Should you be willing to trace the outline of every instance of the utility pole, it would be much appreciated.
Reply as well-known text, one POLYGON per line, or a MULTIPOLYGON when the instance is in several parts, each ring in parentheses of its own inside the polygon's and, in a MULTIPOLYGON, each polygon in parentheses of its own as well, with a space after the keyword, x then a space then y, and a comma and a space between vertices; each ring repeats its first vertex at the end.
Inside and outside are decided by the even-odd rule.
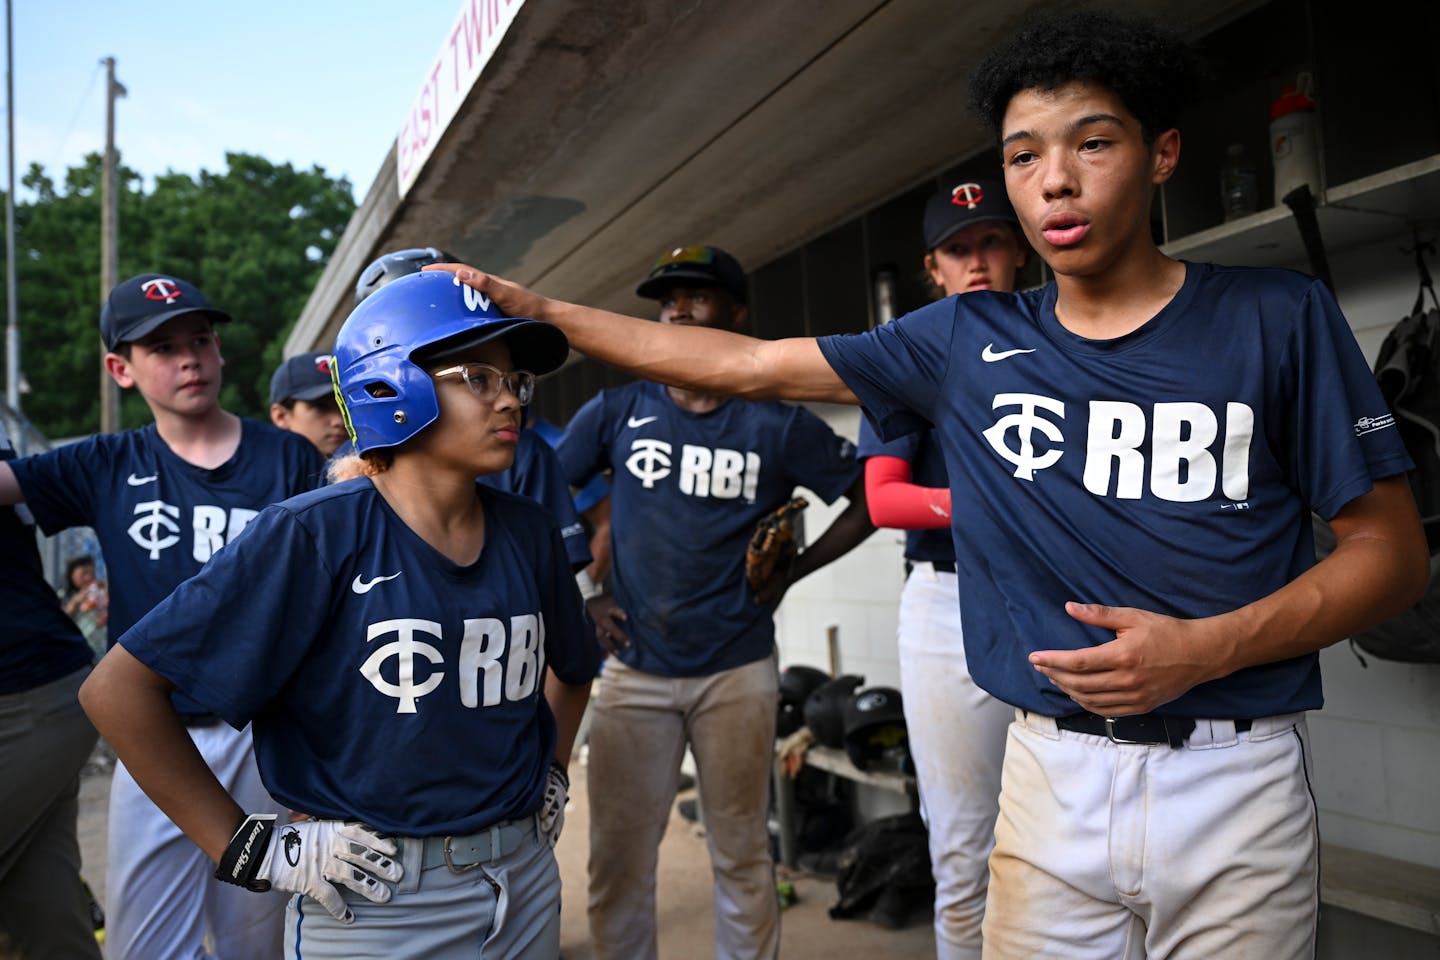
MULTIPOLYGON (((115 57, 106 57, 101 62, 106 66, 107 84, 106 109, 106 134, 102 184, 100 300, 102 306, 118 279, 118 198, 116 189, 115 112, 115 100, 128 92, 115 78, 115 57)), ((100 433, 116 432, 119 428, 120 398, 119 387, 104 368, 103 358, 106 351, 102 341, 101 348, 100 391, 100 433)))
POLYGON ((15 180, 13 62, 13 24, 11 0, 6 0, 6 96, 8 176, 5 219, 7 320, 6 329, 6 402, 17 415, 20 409, 20 346, 18 320, 17 267, 15 219, 15 180))

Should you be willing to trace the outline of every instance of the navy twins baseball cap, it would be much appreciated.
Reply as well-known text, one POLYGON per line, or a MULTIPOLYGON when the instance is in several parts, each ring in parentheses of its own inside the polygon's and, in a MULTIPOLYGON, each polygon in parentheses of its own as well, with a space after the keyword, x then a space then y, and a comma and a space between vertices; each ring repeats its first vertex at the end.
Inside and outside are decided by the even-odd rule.
POLYGON ((1003 184, 989 180, 965 180, 940 190, 929 198, 925 208, 923 223, 926 250, 933 250, 958 231, 975 223, 990 221, 1004 221, 1018 226, 1019 222, 1003 184))
POLYGON ((331 373, 331 355, 325 352, 310 352, 288 358, 274 372, 270 385, 270 403, 283 403, 289 400, 313 401, 333 394, 334 389, 331 373))
POLYGON ((671 249, 660 257, 635 291, 638 296, 649 299, 659 299, 670 286, 690 281, 727 290, 741 306, 748 301, 748 288, 744 270, 732 255, 718 247, 694 244, 671 249))
POLYGON ((106 349, 112 351, 121 344, 138 340, 151 333, 170 320, 189 313, 203 313, 213 322, 230 322, 230 315, 213 307, 199 289, 187 282, 166 274, 146 273, 125 280, 112 289, 103 305, 100 317, 100 332, 106 349))

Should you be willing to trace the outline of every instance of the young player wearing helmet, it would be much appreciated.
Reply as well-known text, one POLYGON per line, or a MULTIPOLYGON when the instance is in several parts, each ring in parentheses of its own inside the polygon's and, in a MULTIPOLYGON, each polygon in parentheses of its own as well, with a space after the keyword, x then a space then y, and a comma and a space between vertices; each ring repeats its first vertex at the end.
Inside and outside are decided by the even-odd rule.
MULTIPOLYGON (((523 422, 512 465, 506 469, 481 476, 481 482, 493 488, 531 498, 550 510, 560 525, 567 555, 583 591, 589 591, 593 582, 587 571, 594 558, 576 505, 551 445, 533 431, 526 429, 523 422)), ((357 306, 394 280, 417 273, 426 265, 453 259, 433 246, 392 251, 380 256, 363 270, 356 284, 355 301, 357 306)), ((345 477, 357 468, 342 458, 331 465, 330 472, 333 477, 345 477)))
MULTIPOLYGON (((0 503, 25 500, 38 525, 49 534, 75 525, 95 528, 109 570, 109 635, 111 642, 237 537, 261 508, 314 487, 320 479, 321 457, 304 438, 226 412, 219 404, 222 361, 217 325, 231 320, 186 281, 164 274, 143 274, 120 283, 110 293, 99 317, 107 370, 120 386, 139 390, 155 421, 139 429, 98 436, 0 466, 0 503)), ((147 960, 195 956, 207 938, 227 957, 271 958, 278 949, 283 919, 283 897, 248 897, 211 879, 204 857, 143 794, 123 764, 116 768, 110 796, 106 888, 106 953, 114 960, 147 960)), ((260 783, 248 729, 231 729, 198 702, 177 691, 174 704, 195 747, 232 792, 257 811, 278 809, 260 783)), ((239 611, 219 611, 218 616, 243 616, 239 611)))
POLYGON ((371 474, 282 502, 260 514, 245 535, 120 639, 81 690, 82 703, 143 787, 214 862, 222 879, 250 888, 290 891, 285 946, 287 957, 423 956, 428 958, 554 956, 558 953, 559 879, 551 846, 559 810, 546 794, 552 768, 565 766, 595 668, 594 646, 553 519, 534 502, 477 484, 474 478, 509 466, 536 373, 551 371, 566 358, 565 337, 547 323, 501 317, 485 300, 441 273, 402 278, 356 309, 336 338, 335 378, 354 441, 371 474), (183 737, 167 698, 176 685, 236 726, 253 721, 262 777, 277 799, 316 818, 289 824, 248 813, 206 770, 183 737), (216 610, 243 610, 243 616, 216 619, 216 610))
POLYGON ((469 268, 447 266, 507 309, 558 322, 579 351, 671 383, 747 396, 859 403, 885 439, 933 425, 942 445, 957 517, 953 524, 968 665, 981 688, 1018 708, 1007 744, 984 928, 985 953, 994 957, 1251 956, 1294 958, 1313 956, 1318 905, 1318 842, 1305 711, 1321 706, 1318 650, 1407 608, 1426 588, 1428 555, 1405 474, 1411 466, 1373 377, 1336 302, 1320 282, 1294 272, 1176 262, 1154 244, 1150 216, 1155 188, 1173 175, 1181 153, 1177 122, 1194 58, 1175 36, 1144 20, 1090 11, 1033 22, 988 57, 972 78, 972 96, 1000 145, 1007 188, 1029 242, 1055 274, 1054 283, 1022 294, 978 292, 933 304, 865 334, 766 342, 719 331, 660 326, 545 299, 469 268), (1316 564, 1310 512, 1327 519, 1340 545, 1316 564))
MULTIPOLYGON (((864 461, 870 518, 877 526, 905 528, 907 575, 900 602, 898 629, 899 670, 909 741, 926 825, 935 887, 934 922, 938 960, 965 960, 979 956, 988 875, 987 862, 993 842, 1006 733, 1014 711, 978 687, 967 669, 957 591, 956 556, 950 533, 952 509, 943 453, 933 430, 925 430, 884 442, 867 420, 861 420, 859 454, 864 461)), ((927 200, 923 223, 926 275, 941 296, 984 290, 1013 291, 1027 252, 1018 221, 1001 182, 961 180, 940 190, 927 200)))
MULTIPOLYGON (((774 957, 779 948, 779 920, 766 820, 777 701, 773 611, 789 584, 844 554, 870 534, 854 447, 808 410, 778 403, 755 404, 641 381, 601 392, 580 408, 557 449, 571 484, 580 485, 607 468, 612 471, 613 594, 590 603, 600 639, 611 652, 592 710, 588 772, 591 834, 589 919, 597 957, 636 960, 656 956, 655 873, 659 845, 677 789, 680 764, 687 744, 694 756, 715 881, 715 956, 726 959, 774 957), (844 496, 850 501, 831 526, 756 595, 746 584, 746 544, 759 518, 788 501, 799 484, 830 502, 844 496)), ((728 252, 709 246, 687 246, 667 253, 637 288, 638 295, 658 300, 660 324, 735 329, 746 322, 747 284, 742 268, 728 252)))

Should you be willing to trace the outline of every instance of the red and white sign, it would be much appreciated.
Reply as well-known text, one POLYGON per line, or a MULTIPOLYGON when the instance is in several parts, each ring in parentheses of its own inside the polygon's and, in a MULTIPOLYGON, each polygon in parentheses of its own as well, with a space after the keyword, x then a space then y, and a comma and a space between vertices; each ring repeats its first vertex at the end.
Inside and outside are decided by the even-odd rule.
POLYGON ((464 0, 458 15, 428 70, 421 88, 408 110, 397 140, 397 167, 399 195, 403 198, 413 184, 475 82, 482 73, 525 0, 464 0))

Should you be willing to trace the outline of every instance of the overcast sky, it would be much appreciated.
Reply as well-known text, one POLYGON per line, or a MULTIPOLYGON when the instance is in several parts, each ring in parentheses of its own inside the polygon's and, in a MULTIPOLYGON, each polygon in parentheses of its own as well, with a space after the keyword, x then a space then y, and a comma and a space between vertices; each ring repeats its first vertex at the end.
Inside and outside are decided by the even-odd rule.
POLYGON ((117 78, 129 91, 117 104, 116 137, 124 163, 149 177, 169 169, 195 174, 199 169, 222 170, 226 151, 245 151, 305 168, 315 164, 353 181, 357 202, 365 196, 462 4, 460 0, 413 0, 409 4, 368 0, 247 0, 241 4, 207 0, 12 0, 13 17, 16 184, 32 162, 40 163, 57 179, 88 152, 103 148, 105 107, 103 57, 115 56, 117 78))

